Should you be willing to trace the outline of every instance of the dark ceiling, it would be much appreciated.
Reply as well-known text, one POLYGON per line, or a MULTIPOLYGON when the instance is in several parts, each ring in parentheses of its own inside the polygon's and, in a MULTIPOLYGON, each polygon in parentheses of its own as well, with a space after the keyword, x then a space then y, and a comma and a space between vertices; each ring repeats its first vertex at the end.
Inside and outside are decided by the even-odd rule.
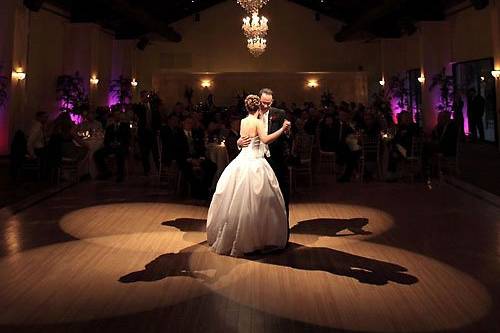
MULTIPOLYGON (((415 24, 420 21, 437 21, 445 19, 445 14, 447 10, 461 3, 479 8, 488 4, 488 0, 333 0, 288 0, 316 11, 316 19, 321 19, 322 15, 331 17, 340 21, 344 24, 341 30, 336 32, 335 39, 340 42, 354 40, 364 40, 376 38, 396 38, 416 32, 415 24)), ((151 33, 155 33, 172 42, 178 42, 182 41, 182 36, 168 25, 185 17, 192 16, 195 21, 198 13, 225 0, 24 0, 25 4, 32 9, 36 10, 45 2, 53 4, 68 11, 73 22, 94 22, 115 32, 117 38, 122 39, 142 38, 151 33)))

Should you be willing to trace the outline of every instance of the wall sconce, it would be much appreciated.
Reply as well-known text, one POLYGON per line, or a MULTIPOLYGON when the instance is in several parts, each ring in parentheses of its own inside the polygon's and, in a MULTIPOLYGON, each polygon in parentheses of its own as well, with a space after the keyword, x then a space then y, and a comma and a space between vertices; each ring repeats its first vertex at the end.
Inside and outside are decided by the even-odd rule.
POLYGON ((500 70, 493 70, 492 72, 491 70, 491 75, 496 79, 498 79, 496 80, 500 79, 500 70))
POLYGON ((384 87, 386 82, 385 81, 383 77, 382 80, 379 81, 379 84, 383 87, 384 87))
POLYGON ((485 81, 485 77, 483 76, 480 77, 481 81, 485 81))
POLYGON ((210 88, 212 85, 212 81, 210 80, 202 80, 201 83, 201 87, 204 88, 210 88))
POLYGON ((137 87, 138 85, 138 83, 134 77, 131 82, 132 87, 137 87))
POLYGON ((99 80, 96 75, 93 75, 90 79, 90 83, 94 85, 97 85, 99 82, 99 80))
POLYGON ((308 79, 307 85, 308 87, 313 88, 317 88, 319 85, 318 80, 314 79, 310 79, 309 81, 308 79))
POLYGON ((24 80, 26 77, 26 73, 24 72, 22 67, 17 67, 15 71, 12 72, 12 77, 15 79, 20 80, 24 80))
POLYGON ((425 82, 425 77, 422 73, 421 76, 417 78, 418 82, 420 82, 420 84, 424 84, 425 82))

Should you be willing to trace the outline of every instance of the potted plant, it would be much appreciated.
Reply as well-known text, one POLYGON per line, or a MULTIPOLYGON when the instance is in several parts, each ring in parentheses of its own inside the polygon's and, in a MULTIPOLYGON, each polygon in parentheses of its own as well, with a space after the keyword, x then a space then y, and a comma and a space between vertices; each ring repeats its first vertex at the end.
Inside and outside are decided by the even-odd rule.
POLYGON ((391 100, 396 100, 396 104, 401 111, 407 111, 409 103, 409 91, 406 85, 406 81, 404 77, 398 74, 391 77, 388 83, 388 93, 391 100))
POLYGON ((438 87, 440 91, 440 104, 437 106, 440 111, 450 111, 451 113, 454 97, 454 80, 452 76, 446 74, 446 69, 443 67, 440 73, 433 76, 431 85, 430 86, 429 91, 433 90, 438 87))
POLYGON ((85 91, 82 78, 77 71, 74 75, 60 75, 57 79, 56 90, 57 90, 59 106, 61 112, 69 112, 76 116, 81 117, 84 112, 88 111, 89 107, 89 99, 85 91))

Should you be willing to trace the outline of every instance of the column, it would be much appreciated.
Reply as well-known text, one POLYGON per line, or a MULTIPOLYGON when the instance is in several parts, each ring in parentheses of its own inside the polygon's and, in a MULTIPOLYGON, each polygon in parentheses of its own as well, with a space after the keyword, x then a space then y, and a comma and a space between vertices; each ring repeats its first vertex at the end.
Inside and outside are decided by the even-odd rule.
POLYGON ((452 45, 449 22, 421 22, 420 28, 421 74, 425 77, 425 81, 422 86, 422 104, 424 131, 429 134, 437 122, 437 107, 440 102, 440 89, 437 87, 431 91, 429 89, 431 85, 433 76, 441 72, 444 66, 448 75, 451 75, 452 67, 451 62, 452 45))
MULTIPOLYGON (((495 1, 491 4, 492 42, 492 46, 494 61, 494 70, 500 70, 500 1, 495 1)), ((500 149, 500 79, 496 79, 496 89, 497 127, 497 140, 499 151, 500 149)))

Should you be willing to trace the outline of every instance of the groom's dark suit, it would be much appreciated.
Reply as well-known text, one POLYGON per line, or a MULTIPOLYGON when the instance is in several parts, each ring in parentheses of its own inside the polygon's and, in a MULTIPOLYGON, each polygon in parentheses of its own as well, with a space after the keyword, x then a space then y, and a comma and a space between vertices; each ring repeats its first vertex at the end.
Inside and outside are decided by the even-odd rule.
MULTIPOLYGON (((276 175, 285 201, 287 216, 288 218, 289 208, 289 190, 288 167, 287 163, 289 155, 289 138, 286 134, 282 134, 279 138, 269 145, 270 157, 266 157, 266 158, 276 175)), ((281 128, 286 117, 285 111, 277 108, 271 107, 268 116, 268 134, 278 131, 281 128)))

